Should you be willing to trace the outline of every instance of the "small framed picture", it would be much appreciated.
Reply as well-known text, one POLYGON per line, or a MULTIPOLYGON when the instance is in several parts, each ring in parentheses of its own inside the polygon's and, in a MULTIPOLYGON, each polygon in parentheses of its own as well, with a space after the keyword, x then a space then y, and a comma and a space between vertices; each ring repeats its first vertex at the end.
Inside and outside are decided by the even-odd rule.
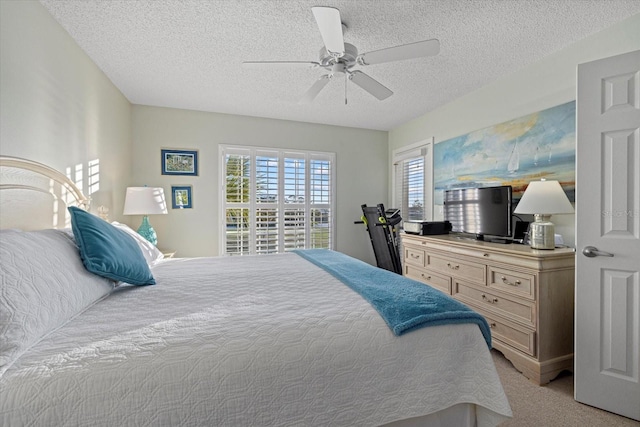
POLYGON ((171 186, 172 204, 172 209, 183 209, 192 208, 192 186, 171 186))
POLYGON ((162 175, 185 175, 198 176, 198 151, 184 150, 161 149, 161 155, 162 175))

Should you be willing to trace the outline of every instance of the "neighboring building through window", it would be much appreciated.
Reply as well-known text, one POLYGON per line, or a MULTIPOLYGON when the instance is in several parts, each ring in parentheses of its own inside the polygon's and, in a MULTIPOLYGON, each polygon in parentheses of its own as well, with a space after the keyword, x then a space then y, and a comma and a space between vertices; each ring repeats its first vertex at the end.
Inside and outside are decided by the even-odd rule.
POLYGON ((220 150, 224 184, 221 207, 224 224, 222 253, 233 255, 281 253, 295 249, 316 248, 333 248, 335 168, 335 154, 329 153, 284 150, 263 148, 223 145, 220 150))
POLYGON ((432 202, 432 183, 431 174, 432 144, 423 142, 418 145, 395 151, 393 155, 393 171, 394 175, 393 192, 393 207, 400 209, 403 220, 431 220, 433 215, 432 202))

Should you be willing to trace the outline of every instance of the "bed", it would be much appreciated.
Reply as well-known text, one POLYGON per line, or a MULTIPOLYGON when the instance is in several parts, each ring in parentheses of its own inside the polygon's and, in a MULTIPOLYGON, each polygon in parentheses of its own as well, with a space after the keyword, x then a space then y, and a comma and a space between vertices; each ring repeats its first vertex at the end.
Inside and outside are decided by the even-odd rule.
MULTIPOLYGON (((369 301, 335 272, 301 253, 236 257, 164 259, 123 224, 97 224, 117 229, 129 236, 125 246, 133 243, 150 271, 154 285, 126 283, 88 271, 85 235, 77 235, 78 218, 86 218, 87 212, 69 214, 68 206, 88 207, 89 202, 67 177, 43 165, 22 159, 4 157, 0 159, 0 209, 1 217, 0 246, 2 285, 0 296, 0 425, 113 426, 412 426, 493 426, 512 416, 510 408, 494 366, 486 339, 478 324, 462 322, 422 327, 411 325, 398 335, 369 301)), ((343 266, 379 270, 333 252, 343 266)))

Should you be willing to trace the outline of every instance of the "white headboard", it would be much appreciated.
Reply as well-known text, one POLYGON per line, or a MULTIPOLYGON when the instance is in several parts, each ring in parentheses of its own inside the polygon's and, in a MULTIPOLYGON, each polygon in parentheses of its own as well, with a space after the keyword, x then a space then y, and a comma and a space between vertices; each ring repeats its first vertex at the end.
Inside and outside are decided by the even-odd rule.
POLYGON ((21 158, 6 156, 0 156, 0 228, 5 229, 13 228, 24 230, 33 230, 51 228, 61 228, 70 227, 67 206, 77 206, 88 211, 90 201, 74 183, 64 174, 44 164, 21 158))

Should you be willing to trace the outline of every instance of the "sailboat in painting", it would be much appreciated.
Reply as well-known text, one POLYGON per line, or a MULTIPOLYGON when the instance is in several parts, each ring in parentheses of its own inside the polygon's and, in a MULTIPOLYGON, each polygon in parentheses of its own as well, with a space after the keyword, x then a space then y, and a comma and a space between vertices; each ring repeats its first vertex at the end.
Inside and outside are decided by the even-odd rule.
POLYGON ((514 173, 518 171, 519 167, 519 154, 517 146, 518 145, 518 141, 516 140, 508 161, 507 169, 509 173, 514 173))

